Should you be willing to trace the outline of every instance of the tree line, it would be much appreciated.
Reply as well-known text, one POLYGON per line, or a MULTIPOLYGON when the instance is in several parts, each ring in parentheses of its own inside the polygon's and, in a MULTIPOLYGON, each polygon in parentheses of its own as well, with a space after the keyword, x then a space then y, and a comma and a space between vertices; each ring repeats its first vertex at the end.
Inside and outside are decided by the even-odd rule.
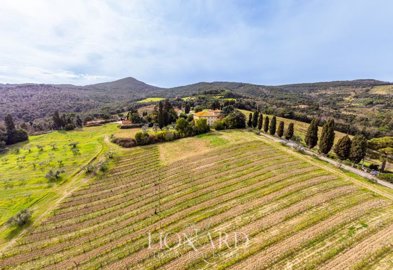
POLYGON ((314 118, 311 122, 307 130, 305 138, 305 142, 307 147, 311 149, 318 145, 318 149, 319 153, 326 155, 333 149, 336 155, 340 160, 344 160, 348 159, 354 163, 358 163, 363 160, 366 154, 367 148, 367 139, 362 135, 355 135, 352 141, 348 135, 346 135, 339 139, 337 143, 334 146, 335 132, 334 133, 335 124, 334 119, 330 119, 326 121, 322 128, 321 136, 322 137, 318 138, 318 132, 319 118, 314 118))
POLYGON ((55 112, 52 117, 53 122, 52 126, 54 130, 73 130, 76 128, 82 128, 83 126, 83 122, 79 115, 71 114, 64 114, 60 115, 58 111, 55 111, 55 112))
POLYGON ((293 138, 294 136, 294 123, 289 123, 288 127, 285 131, 285 123, 282 121, 279 122, 277 127, 277 120, 276 116, 273 116, 271 120, 270 119, 268 115, 264 117, 262 113, 257 111, 254 112, 249 114, 247 125, 250 128, 256 128, 260 131, 265 131, 263 132, 268 133, 271 135, 276 135, 279 137, 283 137, 288 140, 293 138))

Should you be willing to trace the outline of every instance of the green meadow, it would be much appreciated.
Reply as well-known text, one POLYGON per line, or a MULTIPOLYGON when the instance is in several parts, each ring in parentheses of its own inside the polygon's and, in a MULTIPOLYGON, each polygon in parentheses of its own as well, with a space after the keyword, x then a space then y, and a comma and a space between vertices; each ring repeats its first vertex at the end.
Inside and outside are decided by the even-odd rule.
POLYGON ((158 102, 162 100, 164 100, 164 98, 160 97, 152 97, 150 98, 146 98, 142 100, 138 101, 138 103, 145 103, 158 102))

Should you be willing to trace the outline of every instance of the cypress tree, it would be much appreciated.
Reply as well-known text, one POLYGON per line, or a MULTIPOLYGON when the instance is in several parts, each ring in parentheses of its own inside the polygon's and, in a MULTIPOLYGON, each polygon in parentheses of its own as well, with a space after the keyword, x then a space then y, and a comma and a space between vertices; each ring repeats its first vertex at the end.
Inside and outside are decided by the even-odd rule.
POLYGON ((261 130, 263 125, 263 115, 261 112, 259 116, 258 126, 258 130, 261 130))
MULTIPOLYGON (((6 134, 5 138, 5 143, 9 145, 12 144, 28 140, 28 135, 26 131, 19 129, 17 131, 12 117, 9 113, 5 118, 6 134)), ((3 138, 2 138, 1 139, 0 144, 1 144, 3 148, 4 144, 3 141, 2 143, 3 138)), ((0 134, 3 137, 4 135, 0 134)))
POLYGON ((254 128, 256 128, 258 124, 258 118, 259 114, 256 110, 253 115, 253 119, 252 124, 254 128))
POLYGON ((339 139, 334 148, 334 151, 339 159, 341 160, 345 160, 348 159, 350 152, 351 144, 351 140, 348 135, 345 136, 339 139))
POLYGON ((284 134, 284 122, 282 121, 280 121, 277 131, 277 133, 278 137, 282 137, 284 134))
POLYGON ((5 124, 7 133, 9 134, 15 131, 15 125, 12 117, 9 113, 7 116, 6 114, 5 120, 5 124))
POLYGON ((353 138, 350 150, 349 159, 355 163, 358 163, 365 157, 366 153, 367 145, 367 141, 365 137, 361 135, 357 135, 353 138))
POLYGON ((185 106, 185 113, 188 114, 189 114, 190 110, 190 105, 187 101, 186 103, 185 106))
POLYGON ((77 127, 82 128, 83 126, 83 122, 79 115, 76 117, 76 122, 75 123, 77 127))
POLYGON ((334 121, 333 119, 329 119, 324 125, 322 131, 321 138, 319 144, 319 152, 324 154, 328 154, 332 147, 334 143, 335 134, 334 131, 334 121))
POLYGON ((276 132, 276 116, 273 116, 272 120, 269 127, 269 131, 270 135, 274 135, 276 132))
POLYGON ((269 129, 269 118, 270 117, 266 116, 263 124, 264 130, 264 132, 267 132, 269 129))
POLYGON ((170 111, 172 109, 172 105, 170 103, 168 99, 165 99, 163 106, 163 116, 164 126, 171 124, 173 119, 171 118, 170 111))
POLYGON ((307 132, 305 138, 306 145, 311 149, 317 145, 318 139, 318 125, 319 121, 317 118, 313 118, 307 130, 307 132))
POLYGON ((158 124, 161 130, 165 125, 164 120, 163 105, 162 101, 159 102, 158 116, 158 120, 157 118, 158 124))
POLYGON ((252 113, 249 113, 249 116, 247 126, 251 128, 252 126, 252 113))
POLYGON ((294 134, 294 124, 292 123, 290 123, 287 129, 285 134, 285 138, 288 140, 292 138, 294 134))
POLYGON ((56 112, 54 113, 52 118, 53 120, 53 128, 56 130, 63 129, 64 125, 65 127, 65 122, 64 124, 62 117, 61 119, 60 115, 58 111, 54 111, 56 112))

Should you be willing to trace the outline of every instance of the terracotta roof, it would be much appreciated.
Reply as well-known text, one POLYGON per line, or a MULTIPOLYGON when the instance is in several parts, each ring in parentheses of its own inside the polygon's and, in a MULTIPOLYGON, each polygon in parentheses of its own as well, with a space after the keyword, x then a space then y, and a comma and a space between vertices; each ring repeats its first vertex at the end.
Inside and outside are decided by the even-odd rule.
POLYGON ((195 116, 201 117, 202 116, 213 116, 213 114, 209 112, 205 111, 203 111, 195 113, 195 116))
POLYGON ((211 111, 203 111, 195 113, 195 116, 200 117, 210 117, 219 116, 217 115, 221 112, 218 110, 214 110, 216 111, 209 110, 211 111))

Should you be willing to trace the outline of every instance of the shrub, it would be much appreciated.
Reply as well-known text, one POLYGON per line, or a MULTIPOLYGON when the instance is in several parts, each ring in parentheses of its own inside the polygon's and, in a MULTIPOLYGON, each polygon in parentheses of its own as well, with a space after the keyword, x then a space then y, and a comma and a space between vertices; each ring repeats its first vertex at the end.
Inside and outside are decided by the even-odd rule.
POLYGON ((302 141, 302 138, 301 137, 297 135, 293 135, 292 137, 292 141, 299 143, 303 142, 302 141))
POLYGON ((106 172, 109 168, 108 162, 106 161, 102 161, 104 162, 99 163, 97 166, 99 170, 99 171, 104 172, 106 172))
POLYGON ((223 121, 221 120, 219 120, 215 122, 212 127, 216 130, 223 130, 225 129, 225 125, 223 121))
POLYGON ((106 157, 109 159, 114 159, 115 155, 115 153, 111 151, 107 153, 106 152, 106 157))
POLYGON ((79 143, 80 142, 73 142, 68 145, 72 148, 71 149, 77 148, 77 147, 79 143))
POLYGON ((379 166, 375 164, 370 164, 369 167, 371 170, 378 170, 379 166))
POLYGON ((136 146, 136 141, 134 139, 130 138, 113 138, 112 141, 113 143, 117 144, 122 147, 126 148, 130 148, 136 146))
POLYGON ((393 148, 393 137, 382 137, 380 138, 374 138, 368 141, 368 146, 370 149, 377 150, 385 148, 393 148))
POLYGON ((85 168, 86 174, 90 174, 96 171, 94 170, 96 169, 94 165, 92 164, 88 164, 85 168))
POLYGON ((14 144, 20 142, 27 141, 28 139, 28 135, 26 131, 19 129, 20 130, 15 130, 8 132, 8 135, 6 143, 9 144, 14 144))
POLYGON ((176 139, 180 138, 180 137, 179 133, 170 131, 165 131, 165 141, 172 141, 176 139))
POLYGON ((379 178, 383 180, 387 181, 391 183, 393 183, 393 174, 391 173, 381 173, 378 175, 378 179, 379 178))
POLYGON ((197 119, 195 122, 195 128, 196 134, 200 134, 209 132, 210 130, 210 128, 208 124, 206 119, 197 119))
POLYGON ((194 108, 194 112, 196 113, 199 112, 203 110, 203 107, 199 106, 197 106, 194 108))
POLYGON ((75 125, 73 124, 70 123, 66 124, 64 128, 66 131, 70 131, 75 129, 75 125))
POLYGON ((43 152, 44 151, 44 147, 41 145, 36 145, 36 146, 39 151, 39 152, 43 152))
POLYGON ((31 222, 31 211, 28 209, 24 209, 8 220, 7 223, 10 226, 14 226, 21 227, 31 222))
POLYGON ((146 132, 137 132, 135 135, 135 140, 137 145, 146 145, 150 143, 150 137, 148 133, 146 132))
POLYGON ((61 177, 61 173, 65 172, 62 170, 55 170, 57 171, 50 170, 45 176, 49 181, 53 182, 59 180, 61 177))

